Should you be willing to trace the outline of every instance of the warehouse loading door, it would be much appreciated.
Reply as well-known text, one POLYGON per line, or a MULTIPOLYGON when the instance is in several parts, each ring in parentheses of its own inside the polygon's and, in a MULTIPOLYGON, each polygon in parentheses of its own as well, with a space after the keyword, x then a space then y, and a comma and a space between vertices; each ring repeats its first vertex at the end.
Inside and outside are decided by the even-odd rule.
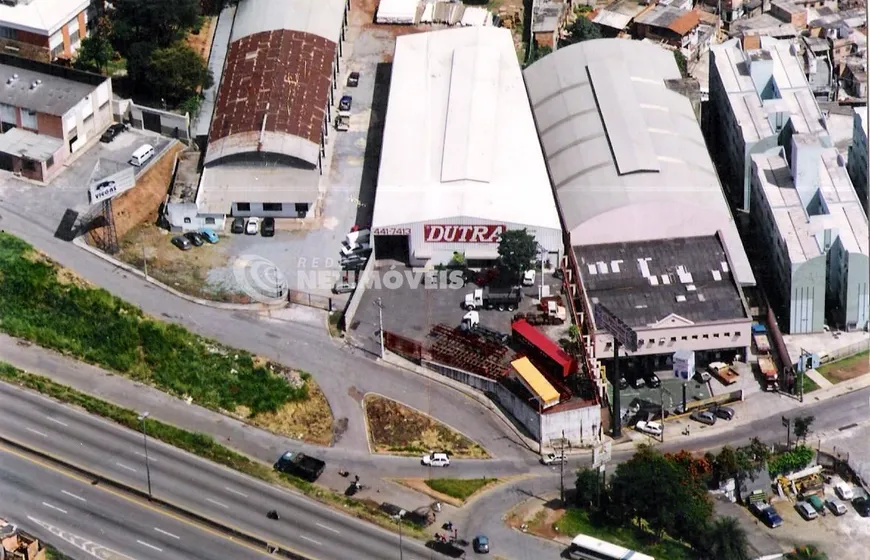
POLYGON ((375 256, 378 261, 392 260, 407 264, 410 264, 410 244, 408 235, 379 235, 375 237, 375 256))

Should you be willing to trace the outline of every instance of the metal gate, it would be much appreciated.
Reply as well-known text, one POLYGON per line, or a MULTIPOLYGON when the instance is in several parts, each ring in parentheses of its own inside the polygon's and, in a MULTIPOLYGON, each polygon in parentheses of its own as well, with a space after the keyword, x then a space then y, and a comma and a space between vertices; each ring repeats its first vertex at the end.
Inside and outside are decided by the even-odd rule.
POLYGON ((157 133, 162 133, 161 119, 159 114, 150 112, 143 110, 142 113, 143 124, 143 128, 157 133))

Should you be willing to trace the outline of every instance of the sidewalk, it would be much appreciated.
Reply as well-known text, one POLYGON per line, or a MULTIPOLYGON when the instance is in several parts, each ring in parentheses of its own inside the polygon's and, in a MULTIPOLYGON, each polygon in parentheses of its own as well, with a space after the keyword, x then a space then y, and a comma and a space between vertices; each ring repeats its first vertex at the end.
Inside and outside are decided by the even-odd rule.
MULTIPOLYGON (((330 464, 317 483, 338 492, 344 492, 348 486, 348 480, 338 475, 336 466, 341 465, 360 476, 370 489, 357 493, 358 497, 371 499, 379 503, 384 501, 394 503, 406 509, 414 509, 432 503, 430 498, 399 485, 379 479, 385 474, 376 464, 380 458, 347 450, 310 445, 251 426, 243 422, 166 394, 154 388, 29 343, 25 343, 4 334, 0 334, 0 359, 22 370, 48 377, 55 381, 122 407, 140 411, 148 411, 152 418, 187 430, 211 435, 217 442, 270 465, 286 449, 297 449, 324 459, 330 464)), ((445 504, 445 514, 455 511, 445 504)))

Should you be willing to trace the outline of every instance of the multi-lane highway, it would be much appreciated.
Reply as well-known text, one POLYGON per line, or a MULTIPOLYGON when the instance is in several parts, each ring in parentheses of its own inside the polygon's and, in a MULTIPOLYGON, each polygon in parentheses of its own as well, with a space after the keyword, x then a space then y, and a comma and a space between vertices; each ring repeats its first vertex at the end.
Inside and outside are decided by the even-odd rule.
POLYGON ((72 558, 96 557, 106 560, 156 559, 165 560, 212 560, 219 558, 255 559, 263 557, 263 553, 236 542, 218 533, 196 526, 170 514, 136 501, 43 462, 19 454, 12 450, 0 445, 0 515, 27 531, 47 541, 72 558))
MULTIPOLYGON (((351 550, 355 558, 377 560, 398 556, 399 541, 396 535, 295 494, 221 467, 150 439, 148 451, 153 495, 313 559, 343 558, 351 550), (273 508, 281 514, 281 520, 269 520, 266 514, 273 508)), ((61 405, 43 397, 0 383, 0 434, 111 478, 143 490, 148 489, 142 435, 61 405)), ((73 505, 96 516, 88 521, 80 517, 82 525, 91 526, 88 536, 99 542, 93 532, 100 531, 103 515, 90 510, 90 505, 62 492, 64 485, 42 484, 40 476, 23 478, 22 500, 34 488, 41 488, 33 500, 37 506, 43 501, 59 509, 43 506, 37 509, 55 525, 61 510, 72 512, 73 505)), ((129 528, 126 515, 112 515, 111 533, 118 535, 127 532, 136 535, 149 534, 153 540, 140 539, 159 548, 172 543, 172 538, 155 531, 157 520, 144 520, 145 512, 136 512, 129 528)), ((431 558, 432 551, 415 541, 404 539, 403 558, 431 558)), ((13 507, 8 513, 18 519, 24 513, 30 514, 32 506, 13 507)), ((131 502, 124 511, 137 511, 138 505, 131 502)), ((79 488, 67 491, 87 499, 79 488)), ((6 477, 6 485, 14 485, 19 481, 6 477)), ((145 549, 135 557, 147 557, 145 549)), ((119 546, 116 538, 109 547, 119 546)), ((205 554, 203 558, 222 557, 205 554)), ((163 529, 177 535, 177 530, 163 529)), ((180 553, 179 557, 196 558, 180 553)), ((10 468, 17 474, 21 468, 10 468)))

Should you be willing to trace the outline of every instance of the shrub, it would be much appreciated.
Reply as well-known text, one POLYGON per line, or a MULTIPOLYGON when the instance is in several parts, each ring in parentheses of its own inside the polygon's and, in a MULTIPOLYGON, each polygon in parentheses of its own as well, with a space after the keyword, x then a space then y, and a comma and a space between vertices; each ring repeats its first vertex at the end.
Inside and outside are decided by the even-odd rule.
POLYGON ((799 445, 792 450, 781 454, 769 461, 768 465, 768 469, 771 475, 775 475, 797 471, 806 467, 812 461, 815 456, 815 451, 810 447, 799 445))

